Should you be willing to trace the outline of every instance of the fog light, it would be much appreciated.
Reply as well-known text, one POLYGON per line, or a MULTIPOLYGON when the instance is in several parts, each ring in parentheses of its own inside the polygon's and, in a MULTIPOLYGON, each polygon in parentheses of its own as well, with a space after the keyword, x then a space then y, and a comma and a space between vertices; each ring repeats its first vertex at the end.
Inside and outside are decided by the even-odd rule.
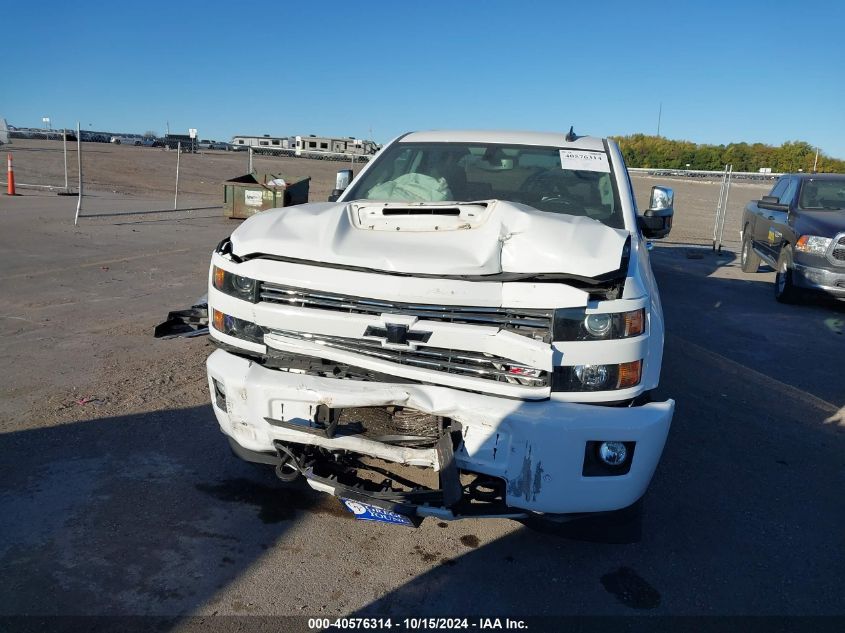
POLYGON ((598 453, 603 462, 610 466, 620 466, 626 462, 628 455, 627 448, 623 442, 609 441, 611 442, 602 442, 599 446, 598 453))
POLYGON ((574 368, 575 377, 585 386, 592 389, 596 389, 602 386, 607 382, 609 374, 607 365, 579 365, 574 368))

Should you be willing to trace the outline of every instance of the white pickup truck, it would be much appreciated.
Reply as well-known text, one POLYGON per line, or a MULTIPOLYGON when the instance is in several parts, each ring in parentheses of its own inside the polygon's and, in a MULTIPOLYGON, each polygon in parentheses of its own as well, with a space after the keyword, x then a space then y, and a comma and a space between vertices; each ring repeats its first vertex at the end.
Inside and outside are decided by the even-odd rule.
POLYGON ((209 329, 219 348, 208 357, 207 368, 214 412, 235 453, 245 460, 273 465, 285 482, 303 475, 310 487, 341 497, 358 518, 416 525, 423 518, 507 517, 547 525, 598 517, 608 523, 630 521, 655 471, 671 424, 674 401, 652 402, 649 394, 659 383, 664 336, 663 314, 645 240, 664 237, 672 227, 673 191, 654 186, 649 209, 639 217, 622 153, 614 142, 571 133, 439 131, 409 133, 388 144, 350 183, 351 171, 341 171, 331 201, 271 210, 251 217, 214 250, 209 275, 209 329))

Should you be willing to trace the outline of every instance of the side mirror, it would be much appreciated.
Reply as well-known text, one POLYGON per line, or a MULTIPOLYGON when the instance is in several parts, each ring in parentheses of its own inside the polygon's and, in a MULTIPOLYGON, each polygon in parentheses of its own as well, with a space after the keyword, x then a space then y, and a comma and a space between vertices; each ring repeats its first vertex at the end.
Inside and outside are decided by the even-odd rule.
POLYGON ((674 212, 673 206, 674 200, 674 190, 664 187, 654 186, 651 192, 649 207, 638 220, 641 231, 646 239, 660 239, 666 237, 671 230, 674 212))
POLYGON ((767 195, 762 197, 758 203, 758 207, 775 211, 788 211, 790 205, 781 203, 779 197, 767 195))
POLYGON ((328 202, 335 202, 349 185, 353 177, 353 171, 350 169, 346 169, 342 170, 338 170, 336 177, 336 184, 334 189, 328 198, 328 202))

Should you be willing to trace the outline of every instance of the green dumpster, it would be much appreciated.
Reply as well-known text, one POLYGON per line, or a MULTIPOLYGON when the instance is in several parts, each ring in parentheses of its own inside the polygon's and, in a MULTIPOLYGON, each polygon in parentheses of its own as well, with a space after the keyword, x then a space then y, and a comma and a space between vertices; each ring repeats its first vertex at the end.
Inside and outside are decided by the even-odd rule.
POLYGON ((300 204, 308 202, 310 181, 308 177, 293 181, 278 174, 266 173, 248 174, 227 180, 223 184, 224 201, 223 208, 225 217, 234 218, 247 218, 259 212, 269 209, 300 204))

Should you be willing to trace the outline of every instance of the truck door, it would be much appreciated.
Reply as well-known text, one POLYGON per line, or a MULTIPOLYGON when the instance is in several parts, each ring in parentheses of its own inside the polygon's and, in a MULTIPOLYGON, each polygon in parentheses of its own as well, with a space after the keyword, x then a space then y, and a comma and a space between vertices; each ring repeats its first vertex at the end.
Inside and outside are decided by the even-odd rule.
MULTIPOLYGON (((773 225, 777 211, 765 208, 758 205, 754 225, 754 231, 753 236, 754 244, 758 250, 769 258, 774 258, 773 240, 776 236, 772 233, 773 225)), ((768 195, 779 198, 783 195, 790 183, 791 178, 784 176, 779 179, 768 195)))
MULTIPOLYGON (((792 231, 788 224, 788 220, 789 210, 784 211, 770 211, 769 220, 771 224, 768 237, 773 259, 777 262, 783 247, 789 241, 792 231)), ((800 180, 795 177, 790 177, 789 183, 784 192, 779 196, 780 203, 787 205, 787 208, 793 208, 793 201, 795 200, 800 180)))

